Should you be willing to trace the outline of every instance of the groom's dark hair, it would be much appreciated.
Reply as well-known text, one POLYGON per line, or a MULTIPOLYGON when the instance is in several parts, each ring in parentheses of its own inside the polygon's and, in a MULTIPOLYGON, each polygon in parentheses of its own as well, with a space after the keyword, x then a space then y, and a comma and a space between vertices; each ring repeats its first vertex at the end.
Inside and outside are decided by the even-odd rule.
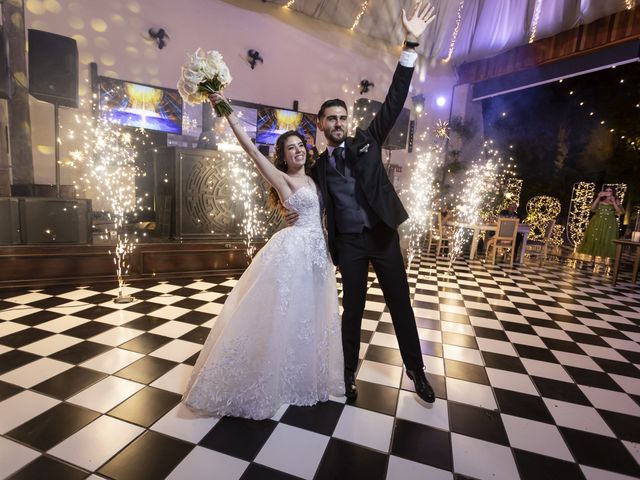
POLYGON ((336 98, 334 99, 330 99, 325 101, 321 106, 318 113, 318 120, 322 119, 324 115, 325 109, 332 107, 342 107, 348 112, 347 106, 345 102, 340 99, 336 98))

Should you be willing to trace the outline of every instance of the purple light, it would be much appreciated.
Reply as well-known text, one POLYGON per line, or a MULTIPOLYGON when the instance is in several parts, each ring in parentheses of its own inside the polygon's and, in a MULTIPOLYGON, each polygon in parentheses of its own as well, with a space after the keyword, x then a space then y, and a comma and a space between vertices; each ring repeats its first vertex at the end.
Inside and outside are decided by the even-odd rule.
POLYGON ((436 104, 438 107, 442 107, 445 106, 446 102, 446 98, 442 96, 440 96, 436 98, 436 104))

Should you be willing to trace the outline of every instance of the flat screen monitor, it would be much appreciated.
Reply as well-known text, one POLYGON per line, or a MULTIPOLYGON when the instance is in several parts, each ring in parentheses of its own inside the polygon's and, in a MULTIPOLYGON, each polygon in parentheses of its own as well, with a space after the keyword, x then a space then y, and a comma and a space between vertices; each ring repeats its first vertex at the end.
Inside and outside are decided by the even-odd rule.
POLYGON ((183 102, 178 90, 153 86, 100 76, 99 81, 99 99, 100 113, 103 118, 107 118, 124 126, 134 127, 175 134, 182 134, 182 116, 183 102))
POLYGON ((316 129, 316 115, 312 114, 271 107, 259 107, 258 112, 256 130, 256 143, 266 145, 274 145, 279 135, 290 130, 295 130, 302 134, 306 141, 308 148, 315 147, 316 129))

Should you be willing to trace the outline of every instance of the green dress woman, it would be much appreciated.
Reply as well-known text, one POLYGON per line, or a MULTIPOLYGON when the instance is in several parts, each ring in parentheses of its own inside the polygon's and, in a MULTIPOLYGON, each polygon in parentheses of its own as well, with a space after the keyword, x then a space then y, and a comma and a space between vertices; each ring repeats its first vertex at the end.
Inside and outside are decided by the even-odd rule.
POLYGON ((618 239, 618 225, 616 217, 623 211, 615 197, 615 193, 612 188, 608 188, 601 192, 593 203, 590 209, 596 213, 590 220, 582 242, 577 249, 578 253, 590 255, 594 257, 614 257, 616 249, 613 240, 618 239))

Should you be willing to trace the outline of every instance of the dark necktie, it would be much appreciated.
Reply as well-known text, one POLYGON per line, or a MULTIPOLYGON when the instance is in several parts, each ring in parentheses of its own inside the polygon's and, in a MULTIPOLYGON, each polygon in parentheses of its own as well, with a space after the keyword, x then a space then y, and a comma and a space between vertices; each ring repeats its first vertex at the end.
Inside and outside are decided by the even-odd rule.
POLYGON ((336 170, 342 174, 343 176, 345 173, 345 163, 343 154, 344 148, 342 147, 336 147, 333 151, 332 155, 334 156, 335 162, 336 170))

